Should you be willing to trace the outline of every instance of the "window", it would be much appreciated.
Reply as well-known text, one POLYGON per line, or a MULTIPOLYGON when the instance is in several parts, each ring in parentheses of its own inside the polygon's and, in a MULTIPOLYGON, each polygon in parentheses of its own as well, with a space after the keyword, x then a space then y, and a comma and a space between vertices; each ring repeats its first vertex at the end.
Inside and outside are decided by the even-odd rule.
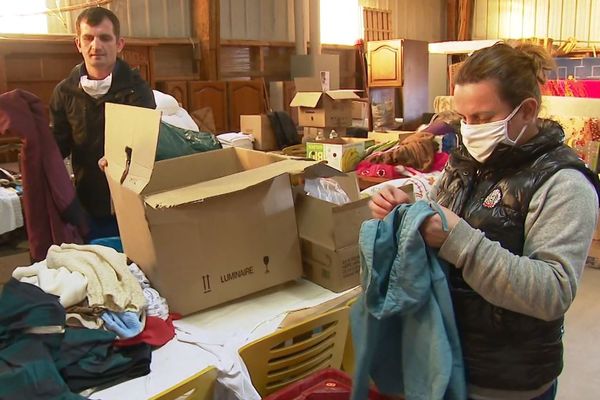
POLYGON ((362 17, 362 10, 359 4, 358 0, 320 0, 320 20, 321 42, 325 44, 333 44, 354 45, 357 40, 363 38, 362 17))
POLYGON ((2 1, 2 6, 0 9, 0 33, 14 33, 21 34, 25 33, 32 34, 44 34, 48 33, 47 15, 43 12, 47 9, 46 4, 46 0, 21 0, 19 1, 2 1))

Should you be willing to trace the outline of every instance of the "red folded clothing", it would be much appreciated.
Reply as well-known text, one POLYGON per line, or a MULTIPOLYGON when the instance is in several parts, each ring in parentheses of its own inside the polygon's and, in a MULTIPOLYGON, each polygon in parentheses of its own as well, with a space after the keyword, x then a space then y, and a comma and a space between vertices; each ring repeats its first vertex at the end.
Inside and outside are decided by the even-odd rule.
POLYGON ((174 325, 173 327, 172 317, 170 316, 165 320, 157 317, 147 316, 144 330, 138 335, 132 338, 124 340, 119 340, 115 341, 115 346, 130 346, 142 343, 146 343, 154 347, 158 347, 162 346, 171 340, 175 336, 174 325))

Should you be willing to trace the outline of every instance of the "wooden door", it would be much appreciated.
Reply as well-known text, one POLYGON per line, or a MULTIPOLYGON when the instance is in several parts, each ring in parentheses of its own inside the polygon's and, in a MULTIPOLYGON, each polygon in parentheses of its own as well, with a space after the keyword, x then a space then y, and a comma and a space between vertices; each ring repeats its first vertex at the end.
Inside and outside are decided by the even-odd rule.
POLYGON ((240 115, 253 115, 260 114, 265 112, 264 95, 264 81, 261 79, 246 81, 233 81, 227 82, 227 92, 229 108, 229 130, 238 132, 240 128, 240 115))
POLYGON ((191 112, 207 107, 211 107, 215 123, 216 133, 222 133, 231 129, 228 125, 227 100, 227 87, 226 82, 220 81, 188 81, 188 101, 189 107, 188 111, 191 112))
POLYGON ((160 81, 156 82, 157 91, 158 90, 174 97, 183 108, 189 109, 188 100, 188 90, 186 81, 160 81))
POLYGON ((377 41, 367 42, 368 87, 401 87, 403 84, 403 73, 402 40, 387 40, 385 41, 377 41))

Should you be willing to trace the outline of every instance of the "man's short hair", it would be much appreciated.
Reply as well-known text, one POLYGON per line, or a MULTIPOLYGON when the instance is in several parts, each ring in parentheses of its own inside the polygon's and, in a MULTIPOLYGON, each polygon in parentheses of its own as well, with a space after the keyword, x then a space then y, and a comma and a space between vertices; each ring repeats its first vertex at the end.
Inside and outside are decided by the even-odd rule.
POLYGON ((91 26, 96 26, 101 24, 104 19, 107 18, 112 22, 113 28, 113 32, 117 39, 120 37, 120 23, 116 15, 111 11, 105 8, 101 7, 90 7, 81 12, 77 18, 76 23, 76 31, 78 38, 81 33, 81 29, 80 24, 84 22, 91 26))

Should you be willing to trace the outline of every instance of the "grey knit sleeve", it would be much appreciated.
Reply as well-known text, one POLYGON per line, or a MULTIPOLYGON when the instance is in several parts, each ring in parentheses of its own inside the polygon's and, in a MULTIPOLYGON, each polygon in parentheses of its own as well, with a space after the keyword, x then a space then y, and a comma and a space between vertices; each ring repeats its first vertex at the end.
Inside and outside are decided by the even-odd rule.
POLYGON ((439 252, 439 256, 462 270, 465 281, 489 302, 503 308, 545 320, 554 320, 562 316, 570 306, 576 294, 578 280, 581 276, 598 217, 598 198, 592 185, 578 170, 566 169, 558 172, 545 183, 533 196, 525 223, 525 239, 523 256, 518 256, 501 247, 499 243, 487 239, 482 232, 471 227, 462 219, 454 228, 439 252))

